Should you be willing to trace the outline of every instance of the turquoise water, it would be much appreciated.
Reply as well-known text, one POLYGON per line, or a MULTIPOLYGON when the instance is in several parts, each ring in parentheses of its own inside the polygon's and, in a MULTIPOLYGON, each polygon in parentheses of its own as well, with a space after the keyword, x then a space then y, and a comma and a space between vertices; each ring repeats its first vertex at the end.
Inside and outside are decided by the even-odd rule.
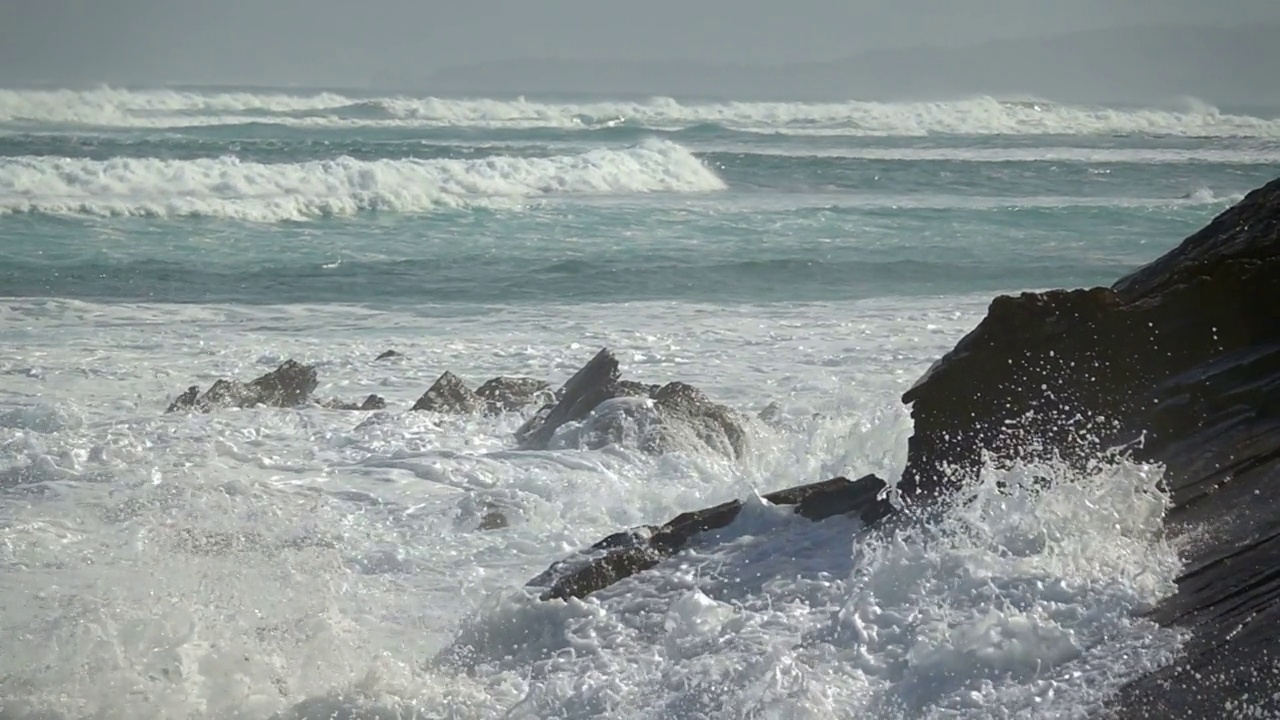
POLYGON ((0 214, 4 248, 0 284, 5 295, 162 302, 329 302, 478 305, 564 301, 686 300, 729 303, 947 294, 1103 283, 1157 255, 1249 189, 1280 172, 1280 120, 1201 109, 1181 113, 980 101, 910 105, 857 105, 620 103, 539 104, 504 102, 109 91, 74 94, 10 91, 0 97, 0 214))

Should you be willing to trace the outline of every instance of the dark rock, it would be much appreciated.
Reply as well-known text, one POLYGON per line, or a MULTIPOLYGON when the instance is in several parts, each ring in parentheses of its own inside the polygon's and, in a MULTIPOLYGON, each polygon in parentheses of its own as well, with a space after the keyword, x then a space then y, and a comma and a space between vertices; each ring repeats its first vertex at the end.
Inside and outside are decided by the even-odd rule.
POLYGON ((369 411, 385 409, 387 406, 385 399, 375 394, 367 396, 360 404, 350 403, 338 400, 330 400, 320 403, 325 408, 334 410, 351 411, 369 411))
POLYGON ((199 395, 199 386, 192 385, 172 402, 166 412, 173 412, 181 410, 193 409, 198 401, 199 395))
POLYGON ((629 380, 618 380, 612 389, 611 397, 638 397, 653 398, 661 387, 660 385, 643 383, 629 380))
POLYGON ((624 398, 645 398, 651 400, 656 421, 641 429, 640 445, 647 451, 660 453, 684 446, 691 439, 731 457, 739 456, 744 450, 747 434, 741 418, 731 408, 713 402, 698 389, 679 381, 663 386, 622 380, 616 357, 607 349, 602 349, 558 391, 559 402, 543 407, 518 430, 516 436, 522 448, 544 449, 559 428, 570 422, 582 422, 597 412, 598 426, 582 439, 586 447, 593 448, 620 441, 627 433, 625 422, 637 420, 639 405, 613 402, 624 398))
POLYGON ((1174 538, 1191 533, 1197 541, 1181 543, 1185 569, 1176 592, 1150 615, 1161 623, 1188 627, 1193 635, 1182 657, 1168 667, 1130 684, 1112 704, 1111 716, 1127 718, 1213 717, 1232 701, 1245 698, 1259 717, 1280 714, 1280 674, 1262 659, 1280 655, 1280 500, 1274 496, 1280 484, 1280 180, 1253 192, 1172 251, 1109 287, 996 298, 986 318, 905 395, 916 423, 902 486, 907 495, 927 499, 978 469, 980 452, 1002 462, 1045 452, 1084 465, 1102 449, 1129 442, 1134 459, 1162 464, 1173 502, 1165 523, 1174 538))
POLYGON ((444 413, 456 413, 465 414, 478 412, 485 407, 485 402, 465 385, 463 381, 451 372, 447 371, 442 374, 414 405, 410 410, 444 413))
POLYGON ((314 367, 287 360, 276 369, 247 383, 231 380, 218 380, 202 395, 198 395, 198 386, 191 386, 170 405, 168 411, 189 410, 208 412, 215 409, 232 407, 249 408, 261 406, 282 407, 294 407, 305 403, 318 385, 317 373, 314 367))
POLYGON ((371 394, 363 401, 358 409, 362 411, 369 411, 385 409, 387 406, 386 400, 377 394, 371 394))
POLYGON ((522 447, 528 449, 544 449, 558 429, 568 422, 579 422, 585 418, 602 402, 616 396, 620 372, 617 358, 607 348, 599 351, 589 362, 567 381, 557 394, 560 398, 558 402, 542 409, 516 431, 516 438, 522 447))
POLYGON ((483 531, 494 530, 508 527, 510 523, 504 512, 493 510, 482 516, 479 522, 478 529, 483 531))
POLYGON ((773 424, 780 421, 782 414, 781 408, 777 402, 772 402, 758 412, 757 419, 765 423, 773 424))
POLYGON ((476 395, 486 401, 486 412, 493 414, 516 411, 535 404, 545 404, 555 401, 550 384, 545 381, 532 378, 500 376, 487 381, 475 391, 476 395))
POLYGON ((681 382, 671 382, 652 394, 661 422, 650 437, 647 448, 656 452, 663 452, 682 445, 684 437, 690 434, 699 441, 729 457, 740 457, 745 450, 747 434, 742 419, 737 412, 724 405, 715 403, 697 388, 681 382))
POLYGON ((402 357, 402 354, 394 350, 387 350, 379 354, 375 359, 375 361, 379 361, 393 358, 398 357, 402 357))
MULTIPOLYGON (((625 578, 653 567, 682 549, 700 533, 729 526, 742 509, 742 501, 734 500, 710 508, 682 514, 660 526, 643 526, 608 536, 577 557, 558 562, 528 583, 529 587, 540 590, 542 600, 554 599, 581 598, 625 578)), ((838 514, 856 514, 869 524, 877 522, 889 514, 893 507, 881 496, 885 483, 872 474, 855 481, 840 477, 822 482, 790 488, 765 495, 766 500, 776 505, 793 505, 796 513, 811 520, 819 521, 838 514)))

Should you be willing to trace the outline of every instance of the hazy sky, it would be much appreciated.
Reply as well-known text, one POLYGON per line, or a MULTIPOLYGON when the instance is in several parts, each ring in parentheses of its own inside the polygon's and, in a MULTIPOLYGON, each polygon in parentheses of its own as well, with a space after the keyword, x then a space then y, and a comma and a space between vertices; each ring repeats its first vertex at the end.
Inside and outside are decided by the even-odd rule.
POLYGON ((933 43, 962 44, 989 38, 1061 32, 1144 23, 1223 23, 1280 22, 1280 0, 937 0, 491 0, 71 0, 0 0, 0 82, 58 81, 362 83, 387 74, 424 75, 448 65, 527 56, 626 59, 674 58, 729 63, 769 63, 836 58, 874 47, 933 43))

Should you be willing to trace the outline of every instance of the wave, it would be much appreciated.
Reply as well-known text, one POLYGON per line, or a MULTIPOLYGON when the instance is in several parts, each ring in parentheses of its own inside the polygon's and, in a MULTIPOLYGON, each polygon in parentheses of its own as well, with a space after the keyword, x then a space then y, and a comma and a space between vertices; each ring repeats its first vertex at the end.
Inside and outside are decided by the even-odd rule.
POLYGON ((242 161, 234 157, 176 160, 153 158, 122 158, 94 160, 26 156, 0 159, 0 212, 32 212, 66 214, 173 216, 210 216, 265 222, 351 214, 371 210, 420 212, 442 207, 469 207, 544 195, 604 195, 656 192, 692 193, 725 190, 724 182, 681 145, 653 139, 625 149, 597 149, 574 155, 546 157, 494 156, 476 160, 438 159, 359 160, 347 157, 330 160, 274 164, 242 161))
POLYGON ((0 90, 0 125, 65 125, 105 128, 162 128, 270 122, 299 127, 390 127, 551 128, 585 130, 615 127, 636 127, 667 131, 713 125, 736 131, 811 135, 860 136, 995 135, 1131 135, 1280 138, 1280 119, 1225 113, 1202 103, 1175 109, 1124 109, 985 97, 944 102, 726 102, 684 103, 667 97, 635 102, 609 101, 575 103, 488 99, 460 99, 402 96, 360 99, 329 92, 309 95, 244 92, 229 93, 102 89, 92 90, 0 90))
POLYGON ((1257 147, 1223 148, 1206 147, 1180 148, 1021 147, 869 147, 795 148, 744 148, 725 145, 699 149, 701 153, 746 156, 918 162, 1119 164, 1154 165, 1201 164, 1244 165, 1280 165, 1280 146, 1270 143, 1257 143, 1257 147))

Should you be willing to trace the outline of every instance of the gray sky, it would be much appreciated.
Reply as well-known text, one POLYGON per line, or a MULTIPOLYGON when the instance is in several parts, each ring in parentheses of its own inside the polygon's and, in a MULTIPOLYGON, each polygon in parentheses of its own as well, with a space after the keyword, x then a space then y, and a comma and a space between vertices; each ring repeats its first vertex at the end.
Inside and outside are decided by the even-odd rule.
POLYGON ((636 60, 670 58, 738 64, 833 59, 876 47, 939 43, 964 44, 995 37, 1032 35, 1146 23, 1229 23, 1280 22, 1280 0, 951 0, 596 0, 290 0, 0 0, 0 82, 65 81, 361 84, 387 73, 426 75, 445 66, 526 56, 636 60))

